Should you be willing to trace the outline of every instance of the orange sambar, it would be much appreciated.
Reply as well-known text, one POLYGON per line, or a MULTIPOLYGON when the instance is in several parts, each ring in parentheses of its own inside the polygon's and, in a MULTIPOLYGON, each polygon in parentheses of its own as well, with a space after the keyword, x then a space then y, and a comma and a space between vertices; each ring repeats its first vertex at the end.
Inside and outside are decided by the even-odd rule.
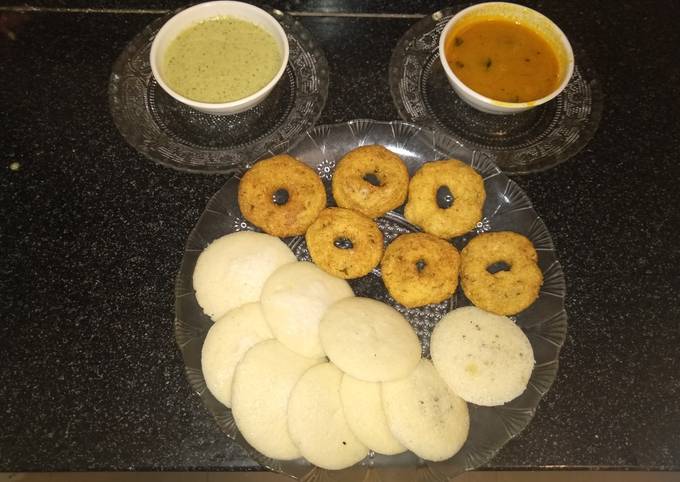
POLYGON ((534 101, 546 96, 558 87, 560 70, 556 54, 546 40, 538 33, 530 28, 503 18, 489 17, 465 23, 450 33, 445 44, 445 53, 447 62, 457 77, 467 86, 478 93, 495 100, 514 103, 534 101))

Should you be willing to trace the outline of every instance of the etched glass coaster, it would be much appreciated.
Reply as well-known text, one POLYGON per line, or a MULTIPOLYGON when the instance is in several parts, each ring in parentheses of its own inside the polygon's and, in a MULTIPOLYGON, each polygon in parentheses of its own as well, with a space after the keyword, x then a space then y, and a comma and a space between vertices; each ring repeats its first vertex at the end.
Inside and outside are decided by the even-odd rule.
POLYGON ((449 19, 464 7, 444 9, 425 18, 410 28, 398 43, 392 55, 389 72, 389 81, 392 97, 402 119, 433 128, 440 129, 457 138, 462 144, 471 149, 493 152, 496 164, 507 174, 520 174, 545 170, 566 160, 578 153, 594 136, 600 121, 603 105, 603 94, 584 53, 579 50, 575 51, 576 63, 573 76, 564 91, 550 102, 525 112, 513 115, 494 115, 477 111, 459 98, 451 88, 439 59, 438 47, 440 34, 449 19))
POLYGON ((236 172, 261 152, 284 142, 293 143, 308 129, 312 127, 320 115, 326 101, 328 88, 328 66, 325 56, 310 34, 297 20, 277 10, 269 11, 280 23, 287 35, 290 51, 288 65, 281 79, 267 98, 260 104, 242 113, 233 115, 212 115, 199 112, 173 99, 156 82, 150 69, 149 54, 152 41, 159 29, 175 12, 154 21, 131 41, 115 62, 109 84, 109 102, 114 121, 127 142, 147 157, 163 165, 183 171, 218 174, 236 172))

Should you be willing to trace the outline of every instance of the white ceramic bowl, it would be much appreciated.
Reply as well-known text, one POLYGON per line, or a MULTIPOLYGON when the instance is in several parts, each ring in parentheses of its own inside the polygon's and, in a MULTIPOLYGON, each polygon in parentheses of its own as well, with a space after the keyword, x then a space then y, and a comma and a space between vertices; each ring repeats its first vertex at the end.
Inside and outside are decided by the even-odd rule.
POLYGON ((267 12, 250 4, 234 1, 213 1, 195 5, 180 12, 167 21, 156 35, 151 47, 150 56, 150 63, 153 74, 159 85, 173 98, 197 110, 211 114, 235 114, 251 108, 263 101, 272 90, 284 73, 289 57, 289 44, 285 33, 279 22, 267 12), (271 81, 258 91, 246 97, 234 101, 219 103, 199 102, 181 95, 172 89, 163 79, 161 66, 163 57, 169 45, 180 33, 196 23, 218 16, 232 16, 256 24, 272 35, 280 49, 282 58, 281 66, 271 81))
POLYGON ((473 5, 461 11, 451 18, 442 31, 439 43, 439 50, 440 60, 450 83, 456 93, 467 103, 478 110, 493 114, 511 114, 525 111, 545 103, 557 96, 565 88, 573 73, 574 65, 574 58, 571 46, 566 36, 551 20, 535 10, 516 4, 504 2, 491 2, 473 5), (557 88, 545 97, 529 102, 513 103, 500 101, 487 97, 476 92, 466 85, 454 74, 445 57, 445 46, 448 35, 456 26, 464 20, 469 20, 474 17, 490 17, 502 17, 527 26, 539 32, 555 51, 559 64, 561 80, 557 88))

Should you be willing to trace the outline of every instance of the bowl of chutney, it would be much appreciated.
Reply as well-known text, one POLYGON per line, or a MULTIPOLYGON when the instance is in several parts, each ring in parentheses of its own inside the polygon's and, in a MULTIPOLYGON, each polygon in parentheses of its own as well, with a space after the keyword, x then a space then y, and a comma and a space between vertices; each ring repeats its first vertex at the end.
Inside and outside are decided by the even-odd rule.
POLYGON ((198 4, 181 11, 169 19, 160 29, 153 40, 150 52, 150 63, 153 75, 161 88, 176 100, 204 113, 215 114, 235 114, 251 108, 263 101, 281 78, 288 62, 289 48, 287 37, 279 22, 266 11, 252 5, 236 1, 213 1, 198 4))
POLYGON ((557 25, 540 13, 530 8, 507 2, 488 2, 474 5, 462 10, 449 20, 442 31, 439 43, 440 60, 450 84, 459 97, 477 110, 493 114, 511 114, 521 112, 543 104, 558 96, 569 82, 574 70, 574 58, 571 46, 567 38, 557 25))

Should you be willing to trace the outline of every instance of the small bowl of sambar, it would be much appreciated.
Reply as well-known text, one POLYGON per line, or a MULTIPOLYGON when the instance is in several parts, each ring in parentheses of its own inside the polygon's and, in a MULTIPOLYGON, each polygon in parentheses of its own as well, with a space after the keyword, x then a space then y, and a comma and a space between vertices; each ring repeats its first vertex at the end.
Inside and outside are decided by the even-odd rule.
POLYGON ((462 10, 450 19, 441 33, 439 44, 440 59, 450 84, 459 97, 477 110, 493 114, 514 114, 536 107, 549 101, 561 93, 568 83, 573 73, 574 59, 572 48, 565 34, 549 19, 535 10, 516 4, 504 2, 488 2, 474 5, 462 10))

